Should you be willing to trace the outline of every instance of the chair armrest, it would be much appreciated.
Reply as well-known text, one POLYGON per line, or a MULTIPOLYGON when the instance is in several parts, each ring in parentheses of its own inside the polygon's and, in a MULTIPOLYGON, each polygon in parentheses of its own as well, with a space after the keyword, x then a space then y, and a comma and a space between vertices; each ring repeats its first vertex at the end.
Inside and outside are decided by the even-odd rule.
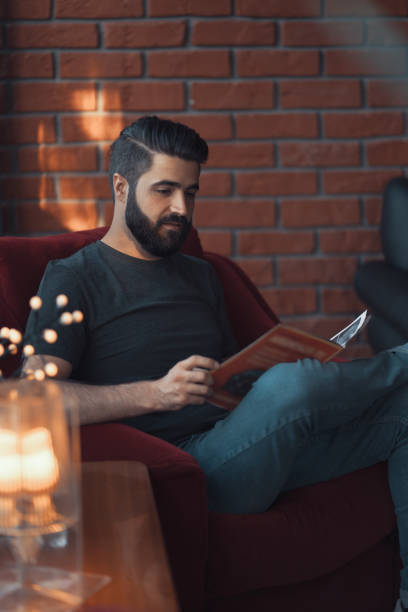
POLYGON ((128 460, 140 461, 148 467, 170 565, 179 599, 183 610, 202 610, 204 599, 204 590, 205 570, 208 553, 208 516, 205 477, 201 469, 193 457, 171 444, 129 426, 118 423, 85 425, 81 427, 81 439, 82 457, 84 461, 128 460))

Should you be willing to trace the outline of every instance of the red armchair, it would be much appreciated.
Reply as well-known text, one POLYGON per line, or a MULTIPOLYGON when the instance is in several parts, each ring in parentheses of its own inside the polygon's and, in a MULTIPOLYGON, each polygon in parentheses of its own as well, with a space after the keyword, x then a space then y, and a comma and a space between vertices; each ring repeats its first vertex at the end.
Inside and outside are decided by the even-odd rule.
MULTIPOLYGON (((349 611, 391 612, 398 593, 400 568, 396 524, 384 463, 328 482, 302 488, 281 495, 268 512, 252 515, 235 515, 207 512, 205 477, 194 459, 174 446, 130 427, 116 423, 106 423, 81 427, 82 453, 84 460, 134 459, 145 463, 149 469, 173 576, 183 612, 295 612, 340 612, 349 611)), ((107 228, 36 238, 0 237, 0 324, 23 330, 28 313, 28 300, 36 291, 47 261, 67 256, 88 243, 102 237, 107 228)), ((203 252, 196 231, 192 230, 182 249, 187 253, 205 258, 213 264, 223 283, 227 307, 234 332, 242 347, 276 323, 277 319, 248 278, 233 262, 219 255, 203 252)), ((19 363, 15 356, 2 365, 9 375, 19 363)))

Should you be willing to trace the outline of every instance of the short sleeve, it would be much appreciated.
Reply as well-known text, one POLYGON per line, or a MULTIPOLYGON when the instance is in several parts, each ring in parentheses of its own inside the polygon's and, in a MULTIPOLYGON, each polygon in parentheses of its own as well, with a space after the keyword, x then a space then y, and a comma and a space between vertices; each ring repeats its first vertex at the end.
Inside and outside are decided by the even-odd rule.
POLYGON ((31 310, 27 323, 24 338, 24 344, 33 344, 36 354, 45 354, 61 358, 72 364, 73 370, 78 366, 86 346, 87 327, 86 314, 86 305, 81 288, 80 276, 59 261, 53 261, 48 264, 40 284, 37 294, 42 300, 42 307, 37 311, 31 310), (62 325, 59 321, 62 312, 68 311, 72 313, 75 309, 83 312, 84 316, 83 322, 69 325, 62 325), (42 335, 44 329, 54 329, 58 335, 57 341, 53 343, 46 342, 42 335), (56 297, 60 294, 65 294, 68 298, 68 304, 63 308, 57 308, 56 297))

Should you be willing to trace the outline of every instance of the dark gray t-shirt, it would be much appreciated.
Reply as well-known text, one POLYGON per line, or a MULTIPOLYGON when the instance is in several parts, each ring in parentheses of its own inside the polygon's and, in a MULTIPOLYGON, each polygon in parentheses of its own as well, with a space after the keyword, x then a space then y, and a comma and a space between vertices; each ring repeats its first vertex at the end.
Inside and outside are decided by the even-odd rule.
MULTIPOLYGON (((53 355, 69 361, 73 365, 72 378, 90 384, 104 385, 161 378, 177 362, 194 354, 204 355, 220 361, 235 351, 237 347, 229 326, 225 310, 221 285, 213 267, 203 260, 179 253, 156 261, 141 260, 122 253, 99 241, 91 244, 66 259, 53 261, 48 264, 38 292, 43 300, 43 307, 37 312, 31 312, 26 329, 26 342, 32 341, 37 353, 53 355), (80 309, 84 314, 84 322, 66 327, 55 324, 58 314, 54 299, 60 292, 70 297, 66 310, 80 309), (59 337, 55 344, 48 344, 39 337, 39 331, 47 327, 57 329, 59 337)), ((181 410, 148 414, 121 420, 149 433, 175 443, 210 428, 218 420, 229 413, 206 402, 203 406, 187 406, 181 410)))

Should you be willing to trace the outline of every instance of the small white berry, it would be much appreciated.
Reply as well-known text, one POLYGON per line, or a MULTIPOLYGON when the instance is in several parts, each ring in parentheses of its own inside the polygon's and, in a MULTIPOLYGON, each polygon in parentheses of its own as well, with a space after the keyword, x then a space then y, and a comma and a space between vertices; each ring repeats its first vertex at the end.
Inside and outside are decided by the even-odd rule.
POLYGON ((7 327, 2 327, 0 330, 0 336, 1 338, 5 338, 7 339, 9 337, 10 329, 7 327))
POLYGON ((14 344, 9 344, 8 348, 8 352, 13 355, 17 354, 18 350, 16 345, 14 344))
POLYGON ((11 330, 10 328, 9 339, 10 341, 15 344, 19 344, 20 343, 22 339, 22 335, 21 332, 16 329, 12 328, 11 330))
POLYGON ((80 323, 83 321, 84 317, 83 313, 79 310, 75 310, 72 314, 73 320, 75 323, 80 323))
POLYGON ((34 376, 35 380, 40 381, 46 380, 45 379, 45 374, 43 370, 42 369, 38 369, 34 371, 34 376))
POLYGON ((59 294, 56 298, 56 303, 59 308, 65 307, 68 303, 68 297, 64 294, 59 294))
POLYGON ((46 342, 52 344, 56 342, 58 338, 58 335, 56 331, 52 329, 44 329, 42 335, 42 336, 46 342))
POLYGON ((26 357, 30 356, 34 354, 35 350, 33 346, 29 344, 26 344, 23 349, 23 353, 26 357))
POLYGON ((59 320, 62 325, 71 325, 73 321, 73 317, 71 313, 67 311, 63 313, 62 314, 59 320))
POLYGON ((54 377, 56 376, 58 372, 58 368, 56 364, 52 362, 48 362, 45 366, 44 368, 46 375, 50 377, 54 377))
POLYGON ((34 296, 30 299, 29 303, 30 307, 34 310, 38 310, 41 308, 42 304, 42 299, 38 296, 34 296))

